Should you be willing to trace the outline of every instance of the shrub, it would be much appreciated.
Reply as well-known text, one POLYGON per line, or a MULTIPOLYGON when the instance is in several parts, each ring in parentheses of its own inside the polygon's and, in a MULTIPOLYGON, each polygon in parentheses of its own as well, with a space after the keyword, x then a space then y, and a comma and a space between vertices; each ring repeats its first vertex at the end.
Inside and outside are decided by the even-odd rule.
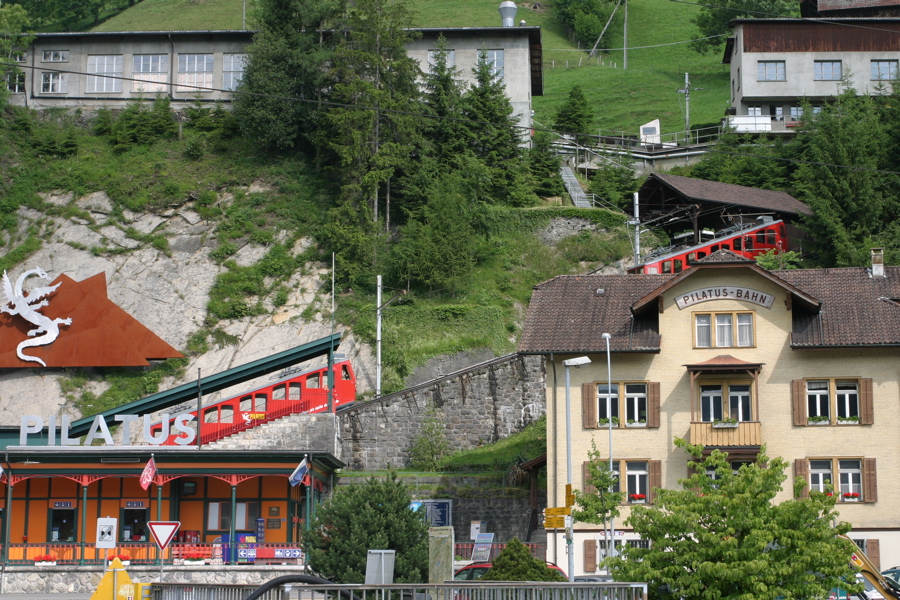
POLYGON ((525 545, 516 538, 512 538, 493 562, 491 568, 482 576, 481 580, 500 581, 568 581, 557 571, 550 568, 542 561, 533 557, 525 545))

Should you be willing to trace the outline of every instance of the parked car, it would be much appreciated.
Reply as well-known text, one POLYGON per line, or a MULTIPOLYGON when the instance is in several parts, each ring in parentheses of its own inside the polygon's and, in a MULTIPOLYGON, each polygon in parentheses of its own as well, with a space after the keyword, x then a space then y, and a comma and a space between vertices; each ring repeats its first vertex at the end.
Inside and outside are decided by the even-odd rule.
POLYGON ((900 583, 900 567, 895 566, 889 569, 882 571, 882 575, 893 580, 894 581, 900 583))
POLYGON ((614 582, 613 576, 607 575, 584 575, 582 576, 575 576, 574 581, 577 582, 586 582, 609 583, 614 582))
MULTIPOLYGON (((863 583, 865 590, 865 594, 868 600, 885 600, 884 596, 864 577, 860 574, 856 574, 857 583, 863 583)), ((850 594, 845 590, 841 588, 833 588, 827 600, 854 600, 855 594, 850 594)))
MULTIPOLYGON (((457 570, 454 575, 454 580, 461 581, 471 581, 479 579, 491 568, 492 563, 488 562, 483 562, 479 563, 474 563, 465 566, 457 570)), ((546 567, 558 571, 564 577, 566 577, 565 572, 555 564, 547 562, 546 567)))

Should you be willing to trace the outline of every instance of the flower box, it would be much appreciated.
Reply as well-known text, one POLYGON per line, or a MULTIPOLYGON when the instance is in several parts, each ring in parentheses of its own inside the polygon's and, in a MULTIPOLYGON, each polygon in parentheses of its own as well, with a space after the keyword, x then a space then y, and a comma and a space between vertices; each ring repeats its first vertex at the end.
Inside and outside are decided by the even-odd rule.
POLYGON ((637 504, 646 503, 646 494, 629 494, 629 499, 630 503, 637 504))
POLYGON ((843 502, 858 502, 861 497, 859 493, 855 492, 848 492, 841 495, 843 502))
POLYGON ((859 423, 859 419, 848 419, 838 418, 838 424, 849 425, 858 425, 859 423))
POLYGON ((56 561, 35 561, 34 564, 36 567, 40 567, 55 566, 57 565, 56 561))
POLYGON ((712 428, 737 428, 739 424, 738 422, 721 421, 717 421, 712 423, 712 428))
POLYGON ((641 421, 633 422, 635 421, 630 421, 626 423, 626 427, 633 428, 643 428, 647 427, 647 425, 646 421, 641 421))

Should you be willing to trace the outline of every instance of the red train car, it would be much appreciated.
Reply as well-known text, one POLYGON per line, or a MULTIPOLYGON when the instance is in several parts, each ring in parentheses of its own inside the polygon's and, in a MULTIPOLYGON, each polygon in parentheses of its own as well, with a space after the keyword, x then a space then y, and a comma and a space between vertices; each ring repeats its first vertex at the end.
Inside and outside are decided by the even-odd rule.
MULTIPOLYGON (((324 366, 282 373, 278 381, 264 387, 237 395, 202 407, 202 422, 200 426, 200 444, 206 444, 290 414, 325 412, 328 408, 328 366, 324 366)), ((356 378, 350 361, 337 355, 333 367, 334 379, 333 406, 335 410, 354 402, 356 397, 356 378)), ((173 417, 167 425, 168 436, 163 445, 175 445, 178 437, 185 438, 184 433, 172 430, 173 417)), ((154 437, 160 435, 165 423, 156 423, 150 428, 154 437)), ((187 413, 194 417, 185 425, 197 430, 197 411, 187 413)))
POLYGON ((788 250, 788 241, 784 221, 758 220, 757 224, 736 225, 716 233, 713 238, 694 246, 669 246, 647 256, 642 264, 628 269, 628 273, 646 274, 678 273, 688 268, 690 263, 698 260, 720 249, 725 249, 748 258, 754 258, 758 255, 772 249, 783 251, 788 250))

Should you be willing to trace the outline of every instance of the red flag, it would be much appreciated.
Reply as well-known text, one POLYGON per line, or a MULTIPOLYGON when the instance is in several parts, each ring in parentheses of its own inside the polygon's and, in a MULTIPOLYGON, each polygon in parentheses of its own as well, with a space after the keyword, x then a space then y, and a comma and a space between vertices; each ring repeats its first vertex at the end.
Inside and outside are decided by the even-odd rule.
POLYGON ((155 460, 153 456, 152 456, 142 471, 139 482, 141 486, 144 490, 147 490, 155 478, 157 471, 155 460))

